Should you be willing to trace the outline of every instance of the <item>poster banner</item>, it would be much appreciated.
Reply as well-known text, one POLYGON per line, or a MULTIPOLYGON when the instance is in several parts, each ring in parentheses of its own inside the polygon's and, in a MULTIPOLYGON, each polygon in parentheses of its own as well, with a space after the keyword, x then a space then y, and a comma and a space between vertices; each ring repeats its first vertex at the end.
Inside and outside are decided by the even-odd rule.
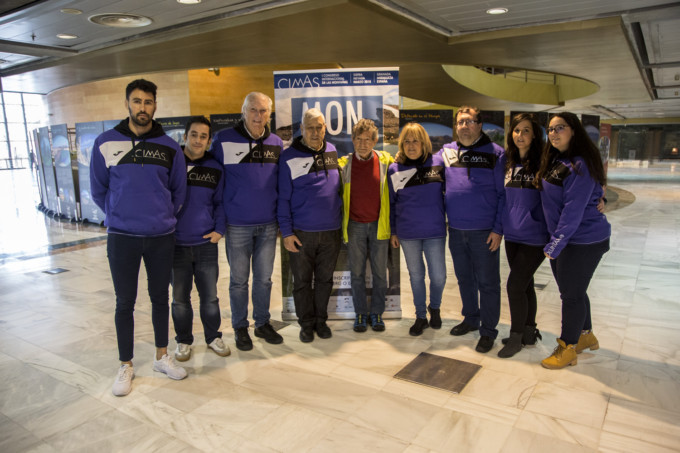
POLYGON ((103 130, 106 131, 114 128, 119 124, 121 120, 104 120, 103 125, 103 130))
POLYGON ((191 116, 183 116, 181 117, 175 117, 159 118, 155 120, 162 125, 164 130, 167 135, 177 142, 180 146, 184 146, 185 143, 183 139, 186 125, 191 116))
POLYGON ((242 114, 240 113, 231 113, 227 114, 216 114, 210 115, 209 119, 211 123, 213 136, 219 131, 225 129, 233 128, 241 118, 242 114))
POLYGON ((40 198, 41 198, 41 204, 43 208, 48 209, 48 197, 45 180, 44 169, 42 162, 42 155, 40 151, 39 137, 39 133, 38 129, 34 129, 32 132, 33 141, 32 145, 34 151, 36 167, 38 177, 40 198))
POLYGON ((399 121, 399 111, 398 68, 372 68, 370 69, 347 69, 300 71, 274 71, 275 104, 276 108, 276 134, 282 138, 285 147, 289 146, 293 139, 300 135, 300 125, 303 112, 312 107, 319 108, 326 118, 326 139, 335 145, 340 158, 352 151, 351 134, 353 126, 362 118, 372 119, 379 130, 379 141, 375 148, 388 151, 396 155, 399 121))
POLYGON ((592 115, 582 114, 581 119, 582 124, 588 135, 596 146, 599 144, 600 136, 600 117, 596 115, 592 115))
POLYGON ((51 138, 51 146, 55 170, 55 175, 57 183, 60 209, 60 215, 68 219, 75 220, 79 220, 79 215, 77 207, 77 201, 71 158, 70 144, 68 138, 68 129, 66 124, 50 126, 51 138))
POLYGON ((45 206, 47 210, 56 215, 60 214, 58 199, 57 185, 55 176, 52 152, 48 127, 41 127, 38 131, 38 142, 41 164, 45 186, 47 202, 45 206))
POLYGON ((600 140, 599 138, 598 146, 604 167, 605 175, 606 177, 608 170, 608 163, 610 150, 612 130, 612 124, 602 123, 600 125, 600 140))
MULTIPOLYGON (((303 113, 310 108, 318 108, 324 114, 326 121, 326 140, 336 146, 339 158, 353 151, 351 139, 352 128, 363 117, 374 121, 379 130, 379 139, 376 149, 396 154, 399 129, 399 101, 398 68, 373 68, 368 69, 345 69, 274 72, 276 123, 274 131, 284 142, 284 148, 288 147, 294 138, 300 135, 300 126, 303 113)), ((329 319, 353 319, 355 315, 352 301, 351 284, 346 248, 344 243, 335 267, 333 288, 328 307, 329 319)), ((388 261, 388 285, 384 315, 385 319, 401 317, 399 270, 399 249, 391 249, 388 261)), ((282 288, 283 305, 282 316, 284 320, 296 320, 292 291, 293 287, 288 253, 281 244, 282 288)), ((370 266, 366 266, 367 298, 370 305, 371 289, 370 266)))
POLYGON ((92 150, 95 139, 104 131, 104 124, 100 121, 95 122, 76 123, 75 128, 76 135, 75 142, 77 157, 78 173, 80 197, 80 204, 81 218, 93 223, 101 224, 105 217, 103 211, 96 205, 91 196, 90 181, 90 163, 92 150))
POLYGON ((432 151, 435 153, 442 149, 443 145, 453 142, 454 131, 453 130, 453 110, 400 110, 400 122, 399 126, 400 130, 408 123, 412 122, 420 124, 428 134, 432 144, 432 151))
POLYGON ((505 115, 504 111, 486 111, 482 110, 481 114, 481 118, 483 122, 482 127, 483 132, 489 137, 491 141, 504 148, 505 148, 505 115))

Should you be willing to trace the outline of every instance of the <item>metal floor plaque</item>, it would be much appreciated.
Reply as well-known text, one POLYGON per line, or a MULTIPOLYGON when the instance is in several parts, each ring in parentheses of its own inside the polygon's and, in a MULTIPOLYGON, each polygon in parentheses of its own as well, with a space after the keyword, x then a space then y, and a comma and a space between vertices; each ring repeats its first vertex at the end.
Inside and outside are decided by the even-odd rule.
POLYGON ((57 274, 65 272, 68 272, 68 269, 60 268, 55 268, 51 269, 43 271, 43 273, 52 274, 57 274))
POLYGON ((397 373, 394 377, 400 379, 456 393, 460 393, 467 384, 482 366, 475 364, 422 352, 414 359, 397 373))

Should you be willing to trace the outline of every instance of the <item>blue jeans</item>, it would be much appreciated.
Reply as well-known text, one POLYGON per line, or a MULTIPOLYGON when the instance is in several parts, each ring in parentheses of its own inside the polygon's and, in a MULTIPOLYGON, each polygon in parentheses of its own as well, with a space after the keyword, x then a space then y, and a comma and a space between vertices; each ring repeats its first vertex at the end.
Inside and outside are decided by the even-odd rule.
POLYGON ((290 267, 293 278, 293 294, 298 322, 302 328, 312 328, 318 324, 326 321, 328 317, 328 305, 333 285, 333 276, 341 246, 341 229, 328 231, 316 232, 306 232, 298 230, 293 231, 302 244, 297 253, 290 253, 290 267))
POLYGON ((108 234, 107 253, 116 298, 115 321, 119 354, 119 360, 123 362, 133 360, 134 328, 134 310, 137 294, 140 263, 144 261, 148 282, 148 291, 152 308, 152 321, 156 349, 168 346, 169 316, 169 287, 171 278, 173 253, 175 241, 174 234, 155 237, 141 237, 118 234, 108 234))
POLYGON ((430 280, 430 308, 436 309, 440 308, 442 296, 446 280, 445 247, 445 237, 417 240, 399 239, 404 254, 408 270, 416 313, 416 318, 427 318, 425 274, 426 269, 423 259, 423 254, 427 263, 427 270, 430 280))
POLYGON ((172 316, 176 334, 175 339, 177 343, 192 344, 194 339, 192 332, 193 316, 193 310, 190 296, 194 280, 199 296, 200 303, 199 308, 200 316, 203 327, 206 344, 210 344, 214 339, 223 337, 219 331, 221 320, 219 301, 217 296, 218 262, 218 244, 209 242, 195 246, 175 246, 172 283, 173 287, 172 316))
POLYGON ((362 223, 349 220, 348 229, 348 255, 351 278, 351 284, 354 308, 356 314, 368 314, 366 295, 366 260, 370 259, 372 279, 371 294, 371 314, 383 314, 385 307, 385 299, 387 287, 386 278, 387 274, 388 240, 377 240, 378 222, 362 223))
POLYGON ((594 273, 602 257, 609 249, 609 239, 599 243, 583 245, 575 244, 568 244, 561 252, 556 259, 550 260, 551 267, 560 292, 562 303, 562 328, 560 338, 567 344, 577 344, 581 331, 592 329, 590 302, 586 291, 594 273))
POLYGON ((449 228, 449 246, 462 300, 462 313, 465 323, 475 327, 480 327, 480 335, 496 338, 498 334, 496 327, 499 321, 500 315, 501 290, 500 283, 500 256, 499 249, 493 252, 489 251, 489 246, 486 242, 491 230, 461 230, 449 228))
POLYGON ((232 314, 232 327, 236 329, 249 327, 248 314, 248 296, 251 261, 253 270, 252 289, 253 317, 256 328, 268 323, 270 319, 270 300, 272 284, 271 277, 273 270, 276 248, 276 239, 278 228, 276 222, 271 224, 252 226, 238 226, 228 225, 225 235, 226 253, 230 268, 230 283, 229 287, 230 303, 232 314))

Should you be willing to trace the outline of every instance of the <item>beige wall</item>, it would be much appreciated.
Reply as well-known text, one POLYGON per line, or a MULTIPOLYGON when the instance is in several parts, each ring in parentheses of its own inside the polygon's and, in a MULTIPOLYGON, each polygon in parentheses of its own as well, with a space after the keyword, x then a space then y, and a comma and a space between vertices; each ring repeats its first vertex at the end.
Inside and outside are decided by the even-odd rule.
POLYGON ((227 113, 240 113, 244 97, 251 91, 260 91, 274 99, 273 72, 283 70, 325 69, 321 66, 280 65, 282 66, 271 66, 222 67, 219 76, 207 69, 147 74, 143 74, 94 82, 60 89, 46 96, 49 115, 49 125, 66 124, 71 127, 80 122, 121 119, 127 116, 124 105, 126 84, 138 78, 144 78, 152 81, 158 85, 156 118, 177 116, 222 114, 227 113))
POLYGON ((92 121, 119 119, 127 117, 128 113, 125 109, 125 89, 128 83, 141 77, 154 82, 158 86, 157 97, 158 104, 155 117, 185 116, 189 114, 190 104, 188 75, 186 71, 174 72, 143 74, 94 82, 65 88, 55 91, 47 95, 47 105, 49 116, 49 125, 54 125, 66 123, 69 127, 74 127, 76 123, 92 121))

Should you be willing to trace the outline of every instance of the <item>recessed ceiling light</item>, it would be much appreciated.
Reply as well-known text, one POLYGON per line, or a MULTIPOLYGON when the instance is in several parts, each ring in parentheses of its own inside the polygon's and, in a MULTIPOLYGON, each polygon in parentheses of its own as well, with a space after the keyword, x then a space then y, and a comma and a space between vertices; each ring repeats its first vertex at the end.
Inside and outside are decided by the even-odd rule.
POLYGON ((143 27, 153 23, 152 19, 145 16, 131 14, 109 13, 102 13, 104 14, 93 15, 87 19, 91 22, 100 25, 119 28, 128 28, 143 27))
POLYGON ((183 4, 196 4, 201 3, 202 0, 177 0, 178 3, 183 4))
POLYGON ((487 10, 486 11, 487 14, 494 15, 504 14, 508 12, 509 10, 506 8, 502 7, 498 7, 496 8, 491 8, 487 10))
POLYGON ((78 38, 78 36, 73 34, 61 33, 59 34, 56 35, 56 36, 61 39, 74 39, 78 38))
POLYGON ((68 14, 77 15, 82 13, 82 11, 77 9, 69 8, 64 8, 59 11, 66 14, 68 14))

